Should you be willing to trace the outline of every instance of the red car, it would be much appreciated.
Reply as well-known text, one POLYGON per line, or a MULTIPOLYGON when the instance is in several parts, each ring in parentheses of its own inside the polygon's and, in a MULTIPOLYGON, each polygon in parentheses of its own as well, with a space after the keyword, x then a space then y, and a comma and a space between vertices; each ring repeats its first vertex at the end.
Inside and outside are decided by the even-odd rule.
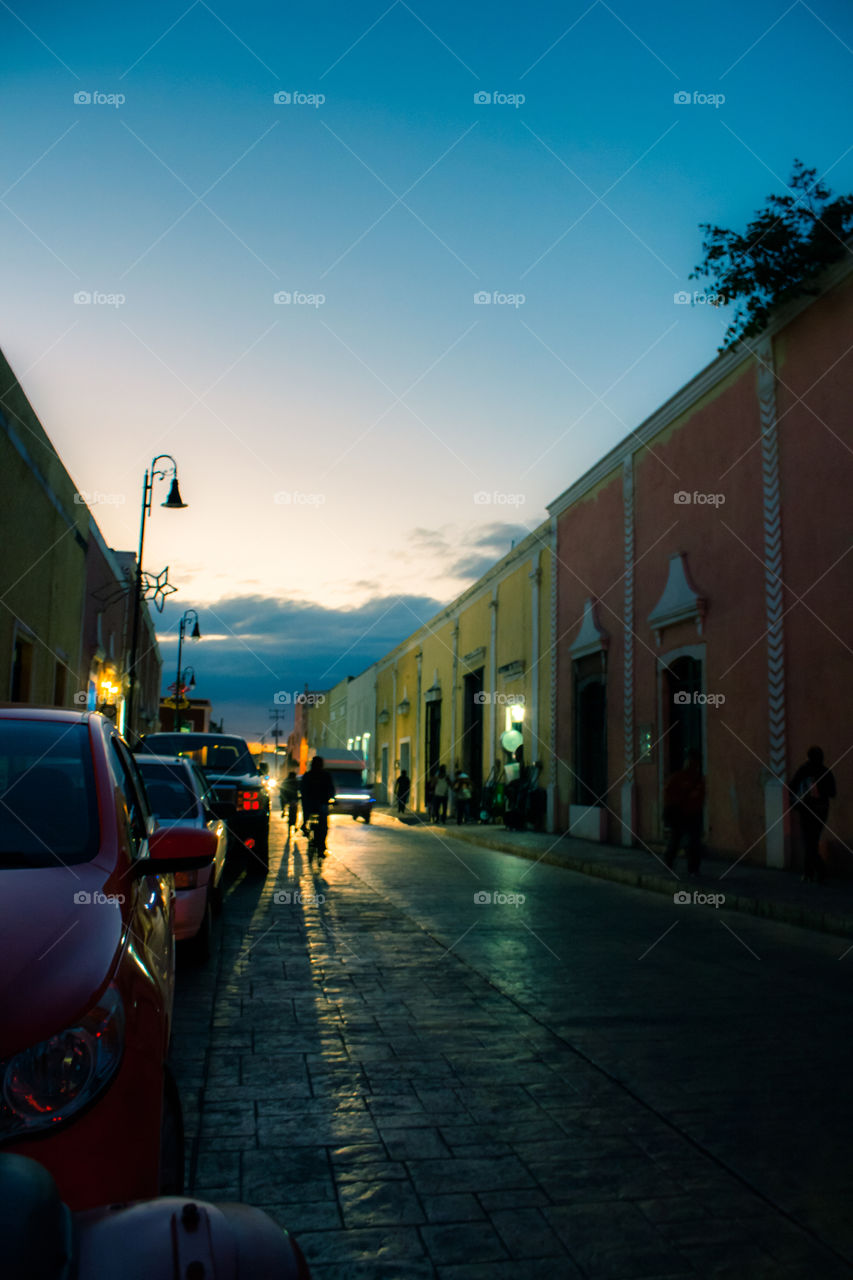
POLYGON ((172 872, 210 864, 216 840, 209 831, 180 827, 156 829, 132 755, 110 721, 98 714, 8 706, 0 709, 0 1149, 32 1157, 52 1172, 64 1200, 74 1209, 180 1191, 184 1169, 180 1101, 166 1065, 170 1036, 174 973, 172 872))

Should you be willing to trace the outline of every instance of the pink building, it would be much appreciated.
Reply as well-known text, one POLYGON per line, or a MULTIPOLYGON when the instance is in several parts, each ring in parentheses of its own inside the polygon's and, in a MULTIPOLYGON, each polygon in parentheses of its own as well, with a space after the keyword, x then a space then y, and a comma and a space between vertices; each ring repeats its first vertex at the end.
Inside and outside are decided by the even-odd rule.
POLYGON ((663 782, 691 747, 700 750, 707 779, 706 828, 708 847, 772 866, 798 865, 783 786, 813 742, 821 745, 839 786, 826 833, 826 854, 838 869, 853 873, 853 756, 850 752, 853 678, 853 418, 853 270, 842 264, 828 273, 822 294, 786 309, 760 338, 719 357, 549 506, 556 555, 555 716, 553 814, 557 829, 619 844, 655 844, 661 840, 663 782))

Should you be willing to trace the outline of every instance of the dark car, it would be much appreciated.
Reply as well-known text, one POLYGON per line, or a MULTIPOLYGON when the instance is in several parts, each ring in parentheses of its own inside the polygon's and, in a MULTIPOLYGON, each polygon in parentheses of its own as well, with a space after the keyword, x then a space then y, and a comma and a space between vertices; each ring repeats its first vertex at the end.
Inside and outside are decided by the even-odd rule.
POLYGON ((230 836, 252 855, 256 865, 265 869, 268 864, 270 803, 267 788, 244 739, 239 736, 207 733, 154 733, 143 737, 139 749, 159 755, 189 757, 200 766, 213 792, 215 811, 226 821, 230 836))

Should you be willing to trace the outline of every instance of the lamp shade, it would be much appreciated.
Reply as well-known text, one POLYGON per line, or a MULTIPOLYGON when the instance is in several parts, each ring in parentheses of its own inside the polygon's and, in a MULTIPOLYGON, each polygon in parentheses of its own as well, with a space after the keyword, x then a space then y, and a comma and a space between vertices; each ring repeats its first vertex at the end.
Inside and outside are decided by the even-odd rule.
POLYGON ((197 640, 201 638, 201 635, 198 621, 196 618, 191 634, 191 639, 197 640))
POLYGON ((166 508, 175 509, 185 508, 188 505, 182 501, 178 483, 177 475, 175 475, 172 480, 168 497, 161 505, 166 508))

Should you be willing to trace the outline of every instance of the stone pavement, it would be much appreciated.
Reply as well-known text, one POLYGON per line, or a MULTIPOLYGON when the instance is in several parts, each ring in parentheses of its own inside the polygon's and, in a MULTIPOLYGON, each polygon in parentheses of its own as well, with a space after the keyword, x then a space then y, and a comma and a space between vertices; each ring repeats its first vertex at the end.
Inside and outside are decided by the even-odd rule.
POLYGON ((360 824, 334 830, 339 857, 329 856, 320 875, 309 870, 300 849, 282 852, 281 827, 276 819, 271 873, 265 883, 242 876, 231 884, 217 931, 219 951, 208 970, 179 970, 173 1056, 186 1111, 190 1186, 201 1198, 240 1200, 263 1207, 298 1236, 317 1280, 347 1280, 351 1277, 438 1277, 442 1280, 522 1280, 535 1277, 635 1280, 640 1277, 824 1280, 851 1274, 851 1268, 583 1054, 440 943, 346 865, 347 843, 378 837, 360 824))
POLYGON ((687 878, 685 857, 681 853, 672 872, 667 868, 659 851, 596 843, 567 836, 509 831, 497 825, 473 824, 440 826, 428 823, 422 815, 409 814, 402 820, 390 809, 380 809, 375 816, 380 821, 425 826, 429 831, 536 861, 548 862, 584 874, 667 895, 683 890, 725 894, 725 908, 836 935, 853 937, 853 882, 830 879, 823 885, 802 883, 798 874, 710 856, 703 859, 698 883, 687 878))

